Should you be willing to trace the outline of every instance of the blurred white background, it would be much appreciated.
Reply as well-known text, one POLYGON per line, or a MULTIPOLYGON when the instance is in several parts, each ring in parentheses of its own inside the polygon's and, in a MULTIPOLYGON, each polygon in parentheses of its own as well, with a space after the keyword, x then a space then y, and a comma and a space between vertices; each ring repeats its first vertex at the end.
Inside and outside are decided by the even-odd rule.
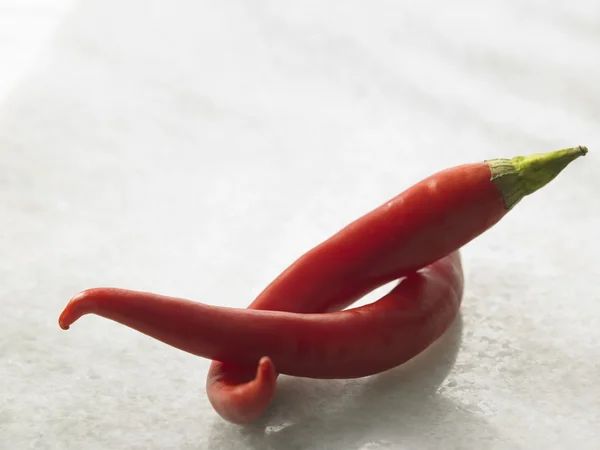
POLYGON ((51 37, 69 10, 74 5, 74 0, 0 0, 0 59, 2 67, 0 74, 0 98, 4 98, 20 77, 24 75, 31 67, 39 53, 51 37))
POLYGON ((515 1, 402 2, 234 1, 0 1, 0 449, 532 449, 600 449, 600 366, 597 347, 600 336, 597 251, 600 214, 597 145, 600 139, 600 5, 597 1, 559 2, 515 1), (207 303, 244 307, 295 258, 348 223, 434 171, 462 163, 581 145, 588 145, 591 154, 575 162, 550 185, 523 202, 492 230, 466 246, 463 252, 467 282, 460 320, 436 345, 406 365, 377 376, 356 380, 312 380, 281 377, 274 405, 260 422, 244 428, 224 423, 211 409, 203 389, 209 361, 187 355, 111 322, 87 315, 68 332, 60 331, 55 320, 70 297, 84 288, 108 285, 187 297, 207 303))

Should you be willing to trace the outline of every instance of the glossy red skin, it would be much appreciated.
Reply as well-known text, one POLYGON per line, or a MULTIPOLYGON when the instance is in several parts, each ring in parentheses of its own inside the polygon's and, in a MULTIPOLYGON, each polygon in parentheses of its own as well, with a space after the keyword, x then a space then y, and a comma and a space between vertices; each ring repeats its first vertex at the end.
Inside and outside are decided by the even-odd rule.
MULTIPOLYGON (((350 224, 327 240, 302 256, 269 285, 248 307, 254 309, 314 313, 341 310, 374 289, 393 280, 401 278, 459 248, 491 227, 505 215, 507 210, 497 187, 491 180, 490 166, 486 163, 474 163, 451 168, 432 175, 350 224)), ((219 361, 212 362, 207 379, 207 394, 215 410, 225 419, 234 423, 248 423, 257 419, 266 409, 274 396, 276 385, 273 365, 266 359, 257 373, 253 366, 245 367, 219 361)))
POLYGON ((84 314, 95 314, 120 323, 177 348, 201 357, 228 361, 241 365, 256 365, 266 354, 281 373, 302 377, 325 378, 351 378, 368 376, 395 367, 421 352, 443 333, 455 317, 459 307, 463 287, 461 261, 458 253, 454 253, 415 273, 411 274, 389 293, 376 302, 360 307, 338 312, 311 314, 220 307, 151 293, 112 288, 95 288, 80 293, 71 300, 59 318, 60 326, 65 329, 84 314))

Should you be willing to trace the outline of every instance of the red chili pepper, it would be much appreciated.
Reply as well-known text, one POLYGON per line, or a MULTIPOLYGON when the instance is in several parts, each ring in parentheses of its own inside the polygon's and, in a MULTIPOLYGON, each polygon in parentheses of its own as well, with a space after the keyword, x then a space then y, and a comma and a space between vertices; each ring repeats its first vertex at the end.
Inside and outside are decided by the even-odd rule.
POLYGON ((462 291, 460 259, 455 253, 410 276, 387 295, 372 304, 348 310, 323 314, 309 314, 220 307, 150 293, 111 288, 99 288, 87 290, 72 299, 60 318, 61 327, 66 329, 82 315, 92 313, 118 322, 180 349, 201 357, 227 361, 241 365, 255 365, 267 354, 280 372, 295 376, 318 378, 351 378, 367 376, 394 367, 419 353, 444 331, 456 314, 462 291))
MULTIPOLYGON (((465 165, 440 172, 424 180, 375 210, 354 222, 295 262, 258 297, 248 310, 214 307, 152 294, 112 289, 92 289, 79 294, 66 307, 58 321, 64 329, 83 314, 94 313, 117 321, 183 350, 230 364, 253 367, 260 362, 255 392, 270 393, 276 378, 273 362, 281 373, 319 378, 365 376, 393 367, 416 355, 444 331, 456 313, 462 290, 462 274, 457 256, 448 256, 499 221, 522 198, 548 183, 571 161, 587 152, 584 146, 539 155, 465 165), (316 314, 341 309, 378 286, 407 274, 407 279, 376 303, 347 311, 316 314), (412 273, 432 263, 428 269, 412 273)), ((244 397, 247 391, 230 390, 231 400, 217 399, 226 389, 211 399, 224 400, 216 409, 227 419, 244 423, 265 407, 264 398, 244 397)), ((245 377, 236 380, 235 372, 223 367, 217 378, 209 376, 209 390, 213 386, 246 381, 245 377)))
MULTIPOLYGON (((585 146, 538 155, 459 166, 433 175, 348 226, 298 260, 268 286, 248 308, 257 309, 315 313, 342 309, 370 291, 389 281, 405 276, 413 269, 443 256, 446 251, 454 250, 494 224, 526 195, 538 189, 550 181, 571 161, 587 152, 585 146)), ((230 362, 212 361, 207 378, 207 394, 215 410, 226 420, 236 423, 247 423, 256 420, 270 404, 276 388, 276 377, 271 360, 264 359, 257 370, 252 367, 233 366, 230 362)))

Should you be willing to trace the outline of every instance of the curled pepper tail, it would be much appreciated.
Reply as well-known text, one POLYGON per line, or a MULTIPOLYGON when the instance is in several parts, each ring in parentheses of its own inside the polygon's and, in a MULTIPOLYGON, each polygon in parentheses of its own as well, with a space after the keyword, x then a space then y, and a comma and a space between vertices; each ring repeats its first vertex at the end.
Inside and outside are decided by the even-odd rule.
POLYGON ((268 357, 262 357, 259 362, 256 372, 250 367, 234 367, 230 364, 214 361, 211 366, 210 375, 206 383, 209 400, 216 412, 227 421, 237 424, 248 424, 257 420, 269 406, 275 394, 277 373, 273 361, 268 357))
POLYGON ((91 290, 81 292, 71 299, 60 315, 58 321, 60 328, 64 330, 68 330, 72 324, 78 320, 83 315, 94 313, 96 312, 95 303, 89 294, 91 290))

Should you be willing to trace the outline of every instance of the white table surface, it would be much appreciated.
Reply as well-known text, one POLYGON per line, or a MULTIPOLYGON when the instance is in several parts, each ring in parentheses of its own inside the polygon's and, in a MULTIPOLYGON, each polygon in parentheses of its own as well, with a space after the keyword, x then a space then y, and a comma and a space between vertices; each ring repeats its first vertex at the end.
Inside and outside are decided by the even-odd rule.
POLYGON ((476 1, 441 2, 197 1, 150 2, 138 0, 18 2, 0 1, 0 449, 600 449, 600 296, 598 292, 600 108, 600 7, 598 2, 476 1), (275 402, 264 418, 247 428, 227 424, 213 412, 203 389, 209 362, 176 350, 112 322, 87 315, 68 332, 59 331, 57 317, 70 297, 84 288, 109 285, 182 296, 213 304, 245 307, 264 286, 298 256, 349 222, 436 170, 462 163, 543 151, 580 144, 587 145, 591 153, 568 168, 557 180, 518 206, 501 223, 463 249, 467 285, 460 319, 437 344, 404 366, 367 379, 327 381, 281 377, 275 402))

